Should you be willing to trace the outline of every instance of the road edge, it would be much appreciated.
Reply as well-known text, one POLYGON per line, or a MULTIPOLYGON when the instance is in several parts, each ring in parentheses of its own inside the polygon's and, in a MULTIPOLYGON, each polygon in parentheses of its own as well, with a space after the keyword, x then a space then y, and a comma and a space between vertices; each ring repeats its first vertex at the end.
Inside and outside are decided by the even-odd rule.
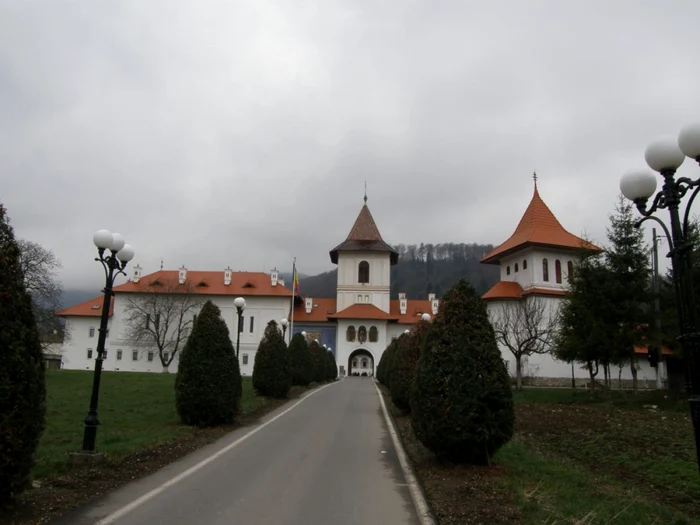
POLYGON ((385 420, 402 470, 418 517, 422 525, 437 525, 437 522, 431 510, 424 493, 406 453, 393 420, 389 413, 382 393, 375 379, 373 383, 380 401, 385 420))

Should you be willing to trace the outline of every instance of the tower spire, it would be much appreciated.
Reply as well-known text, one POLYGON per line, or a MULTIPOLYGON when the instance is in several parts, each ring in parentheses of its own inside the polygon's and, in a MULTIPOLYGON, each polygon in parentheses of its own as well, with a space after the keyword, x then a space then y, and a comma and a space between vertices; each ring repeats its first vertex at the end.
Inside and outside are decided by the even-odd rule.
POLYGON ((368 199, 367 194, 367 183, 365 180, 365 186, 364 199, 364 203, 366 204, 368 199))

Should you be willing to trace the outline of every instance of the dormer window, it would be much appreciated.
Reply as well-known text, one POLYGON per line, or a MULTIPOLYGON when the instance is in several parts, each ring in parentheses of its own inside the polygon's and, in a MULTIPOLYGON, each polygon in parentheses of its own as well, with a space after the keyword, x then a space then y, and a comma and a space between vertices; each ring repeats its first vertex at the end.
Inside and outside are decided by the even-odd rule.
POLYGON ((364 284, 368 284, 370 281, 370 269, 368 261, 361 261, 358 266, 358 283, 364 284))
POLYGON ((548 282, 549 280, 548 260, 545 257, 542 261, 542 265, 543 279, 544 282, 548 282))

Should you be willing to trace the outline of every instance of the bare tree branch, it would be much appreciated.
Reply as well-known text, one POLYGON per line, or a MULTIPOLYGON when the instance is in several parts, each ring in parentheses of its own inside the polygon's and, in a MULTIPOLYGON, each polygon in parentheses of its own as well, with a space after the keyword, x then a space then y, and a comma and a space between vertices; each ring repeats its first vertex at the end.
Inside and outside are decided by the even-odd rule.
POLYGON ((491 310, 491 320, 497 341, 511 351, 516 361, 516 382, 518 390, 522 388, 522 359, 532 355, 549 353, 554 348, 559 323, 556 310, 541 297, 531 296, 520 300, 503 302, 501 308, 491 310))
POLYGON ((20 265, 26 290, 31 296, 35 319, 40 333, 43 347, 45 351, 52 345, 57 345, 56 336, 58 335, 62 341, 68 338, 68 334, 63 333, 63 328, 60 320, 56 315, 61 307, 62 287, 56 273, 63 267, 57 256, 51 251, 34 242, 20 239, 18 243, 20 250, 20 265))
POLYGON ((125 309, 126 332, 125 339, 130 346, 151 349, 156 347, 164 372, 167 372, 170 365, 188 338, 194 322, 194 317, 200 310, 204 301, 189 285, 165 284, 152 285, 152 292, 135 294, 130 294, 125 309))

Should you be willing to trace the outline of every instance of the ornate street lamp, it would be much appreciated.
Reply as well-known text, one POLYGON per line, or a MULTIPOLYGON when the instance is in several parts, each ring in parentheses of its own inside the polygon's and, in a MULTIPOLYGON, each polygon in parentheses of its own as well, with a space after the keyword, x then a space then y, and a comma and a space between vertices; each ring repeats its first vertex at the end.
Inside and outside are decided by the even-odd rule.
POLYGON ((431 317, 430 314, 426 313, 424 313, 423 315, 422 313, 421 319, 424 321, 430 321, 431 317))
POLYGON ((281 318, 280 324, 282 327, 283 334, 283 338, 286 342, 286 331, 289 323, 287 319, 288 318, 283 318, 282 320, 281 318))
POLYGON ((678 339, 682 346, 686 373, 686 385, 695 437, 696 453, 700 459, 700 333, 691 274, 690 253, 692 246, 688 238, 691 206, 700 189, 700 178, 695 180, 685 177, 675 178, 676 171, 688 156, 700 163, 700 123, 683 128, 677 138, 673 136, 663 136, 651 143, 645 151, 645 158, 649 167, 660 174, 663 179, 662 188, 654 197, 651 205, 647 208, 647 201, 656 193, 657 177, 647 169, 632 170, 625 173, 620 182, 620 190, 626 198, 633 201, 643 218, 636 224, 637 228, 648 219, 658 223, 665 233, 670 250, 668 255, 671 259, 674 285, 678 306, 680 335, 678 339), (653 215, 658 209, 667 209, 670 216, 670 231, 663 221, 653 215), (681 199, 693 188, 682 217, 679 211, 681 199))
POLYGON ((240 344, 240 334, 243 329, 242 322, 243 324, 243 319, 242 314, 246 306, 246 300, 242 297, 237 297, 234 301, 234 305, 237 310, 237 332, 236 355, 237 359, 239 358, 240 344))
POLYGON ((110 232, 106 230, 100 230, 93 235, 93 240, 99 255, 94 259, 102 264, 105 274, 105 286, 103 290, 104 295, 98 337, 97 350, 90 403, 88 412, 84 420, 84 432, 82 452, 92 454, 96 453, 96 436, 99 423, 98 410, 99 393, 104 352, 108 328, 109 314, 113 292, 113 285, 116 278, 119 274, 126 275, 124 270, 128 262, 134 258, 134 250, 130 245, 126 244, 124 238, 119 234, 110 232), (110 251, 106 255, 106 250, 110 251))

